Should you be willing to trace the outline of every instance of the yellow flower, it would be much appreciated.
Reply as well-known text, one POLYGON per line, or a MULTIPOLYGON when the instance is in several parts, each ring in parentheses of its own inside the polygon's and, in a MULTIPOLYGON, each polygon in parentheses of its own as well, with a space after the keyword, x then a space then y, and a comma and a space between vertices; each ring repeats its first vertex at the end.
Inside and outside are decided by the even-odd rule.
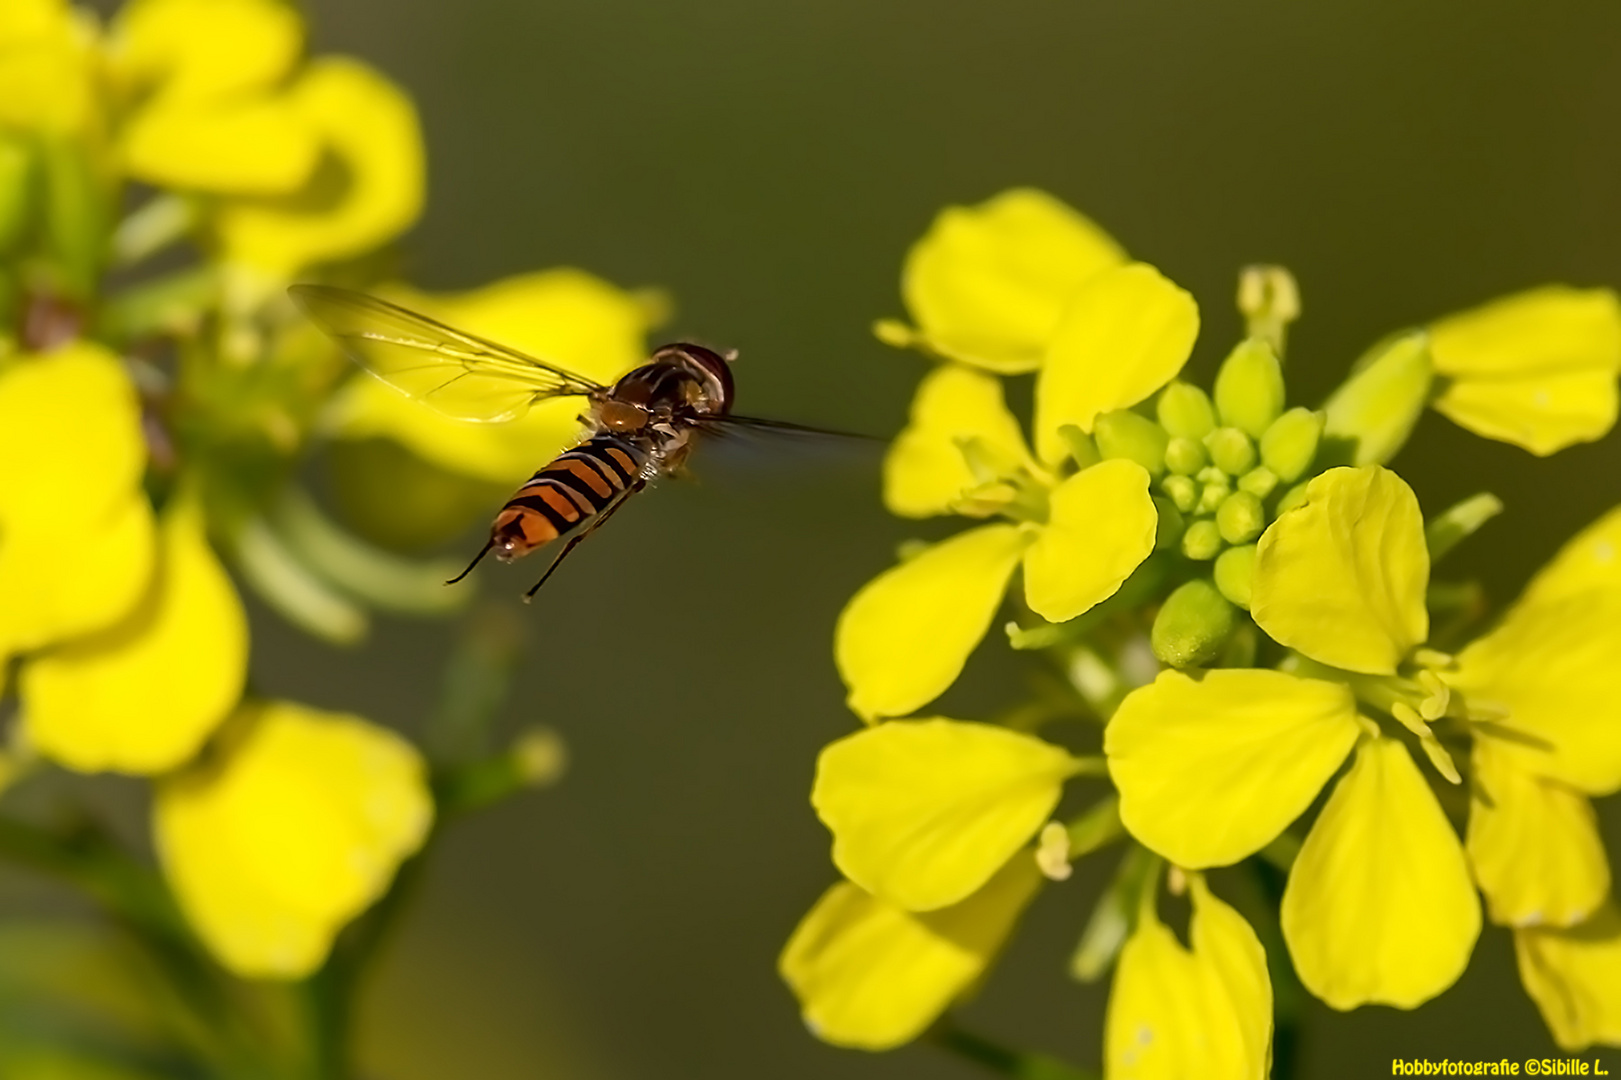
POLYGON ((1362 741, 1350 771, 1339 781, 1291 868, 1281 907, 1282 930, 1296 970, 1307 989, 1334 1008, 1345 1010, 1372 1002, 1413 1009, 1448 987, 1464 972, 1480 929, 1481 915, 1461 844, 1404 745, 1379 735, 1362 741))
POLYGON ((1417 501, 1410 488, 1393 473, 1376 465, 1328 470, 1307 485, 1305 503, 1283 516, 1261 536, 1254 573, 1250 615, 1273 639, 1326 664, 1356 672, 1393 673, 1399 661, 1428 636, 1428 616, 1424 601, 1430 563, 1417 501))
POLYGON ((1621 1047, 1621 911, 1612 900, 1607 900, 1592 918, 1572 928, 1528 928, 1515 931, 1516 952, 1522 981, 1538 1006, 1556 1041, 1564 1050, 1578 1050, 1597 1043, 1621 1047))
POLYGON ((1591 803, 1581 794, 1560 783, 1523 772, 1501 753, 1504 741, 1481 738, 1475 742, 1473 778, 1479 794, 1472 800, 1465 845, 1476 880, 1486 897, 1492 921, 1518 927, 1544 925, 1568 927, 1585 920, 1610 893, 1611 875, 1591 803))
POLYGON ((50 135, 80 136, 90 131, 97 118, 98 91, 95 67, 96 30, 93 21, 62 0, 8 0, 0 9, 0 126, 50 135))
MULTIPOLYGON (((1403 745, 1360 716, 1349 680, 1308 679, 1282 672, 1212 671, 1197 680, 1171 671, 1128 696, 1110 722, 1104 745, 1121 798, 1121 819, 1142 842, 1182 866, 1224 865, 1259 850, 1301 814, 1362 734, 1352 769, 1336 786, 1291 871, 1283 905, 1285 938, 1306 988, 1338 1009, 1376 1001, 1410 1009, 1442 991, 1462 973, 1479 932, 1480 913, 1462 846, 1403 745)), ((1303 505, 1282 515, 1260 540, 1251 613, 1269 635, 1321 664, 1390 677, 1428 633, 1423 599, 1429 572, 1421 518, 1411 491, 1393 474, 1373 465, 1329 471, 1310 482, 1303 505)), ((1440 717, 1449 703, 1438 678, 1427 672, 1428 681, 1376 681, 1368 685, 1391 693, 1391 715, 1416 734, 1437 769, 1456 782, 1457 770, 1423 717, 1440 717)))
POLYGON ((902 276, 902 295, 918 328, 890 321, 879 323, 879 336, 891 344, 917 346, 939 356, 1006 374, 1036 369, 1073 294, 1093 276, 1125 261, 1124 253, 1110 237, 1089 220, 1046 193, 1032 189, 1012 189, 974 207, 947 207, 908 253, 902 276))
POLYGON ((1494 739, 1494 750, 1520 770, 1557 781, 1589 795, 1609 794, 1621 787, 1621 671, 1614 661, 1621 644, 1621 590, 1598 588, 1582 592, 1533 585, 1496 628, 1458 653, 1456 670, 1445 674, 1447 681, 1470 701, 1506 712, 1501 723, 1522 737, 1494 739))
POLYGON ((1058 803, 1063 783, 1086 764, 1038 738, 991 725, 937 718, 886 723, 833 742, 820 754, 811 804, 834 836, 833 860, 846 877, 871 894, 910 911, 928 911, 956 904, 977 890, 1038 832, 1058 803))
POLYGON ((975 893, 952 906, 925 913, 911 912, 842 881, 823 895, 795 929, 779 960, 779 972, 800 1001, 804 1021, 816 1037, 835 1045, 872 1050, 892 1049, 918 1036, 955 1000, 976 986, 1042 881, 1033 858, 1016 856, 975 893))
POLYGON ((303 119, 282 85, 300 58, 304 31, 293 8, 268 0, 134 0, 121 9, 113 26, 110 70, 125 96, 138 101, 120 135, 120 155, 129 174, 156 185, 226 195, 288 194, 312 177, 323 148, 317 134, 303 119))
POLYGON ((152 513, 139 484, 146 457, 136 393, 116 358, 98 346, 80 342, 46 356, 15 358, 0 368, 0 597, 0 672, 6 658, 106 628, 126 616, 139 601, 153 571, 154 547, 152 513))
POLYGON ((1485 437, 1507 441, 1544 457, 1574 443, 1596 440, 1613 428, 1617 414, 1616 376, 1621 370, 1621 303, 1610 289, 1578 289, 1553 284, 1496 300, 1479 308, 1442 319, 1430 327, 1430 352, 1435 370, 1449 380, 1434 407, 1462 426, 1485 437))
POLYGON ((1202 673, 1198 678, 1174 670, 1162 671, 1154 683, 1128 694, 1107 725, 1104 746, 1110 773, 1121 794, 1121 819, 1135 837, 1179 866, 1193 868, 1229 865, 1261 849, 1304 812, 1353 747, 1360 731, 1354 697, 1344 683, 1307 679, 1275 671, 1222 669, 1202 673))
POLYGON ((1191 950, 1183 946, 1146 903, 1135 930, 1120 952, 1107 1010, 1104 1037, 1105 1075, 1111 1080, 1176 1080, 1193 1075, 1214 1080, 1263 1080, 1270 1072, 1272 1026, 1272 995, 1262 945, 1241 915, 1213 895, 1201 875, 1190 875, 1193 909, 1190 928, 1191 950))
POLYGON ((312 264, 359 256, 400 234, 417 219, 424 199, 424 154, 417 114, 406 94, 365 64, 342 58, 327 58, 312 62, 288 93, 297 116, 320 140, 331 166, 318 168, 302 188, 285 195, 228 200, 218 210, 215 225, 225 260, 284 281, 312 264))
MULTIPOLYGON (((561 268, 510 277, 467 293, 436 297, 396 288, 389 295, 414 310, 608 383, 647 359, 646 333, 664 314, 656 297, 628 292, 581 270, 561 268)), ((503 483, 515 483, 579 437, 582 402, 577 397, 539 403, 521 418, 506 423, 480 424, 449 419, 374 378, 356 377, 336 405, 332 425, 337 436, 354 439, 378 437, 394 439, 425 460, 454 472, 503 483)))
POLYGON ((166 509, 158 543, 158 561, 143 598, 129 615, 109 628, 64 643, 35 657, 25 668, 21 680, 24 730, 31 743, 54 760, 80 771, 112 770, 146 774, 164 772, 189 760, 239 700, 246 674, 248 648, 246 616, 228 577, 208 545, 200 507, 186 498, 166 509))
POLYGON ((835 632, 835 658, 849 691, 848 706, 865 720, 904 715, 924 706, 950 686, 989 627, 1015 567, 1024 564, 1024 598, 1034 612, 1055 623, 1075 617, 1113 594, 1153 549, 1157 517, 1148 489, 1149 473, 1133 461, 1119 459, 1099 463, 1059 483, 1050 493, 1048 516, 1044 523, 985 525, 934 545, 863 586, 841 613, 835 632))
POLYGON ((911 421, 891 446, 884 462, 884 503, 898 516, 921 518, 953 512, 966 492, 980 482, 967 454, 975 454, 998 475, 1014 474, 1020 467, 1035 468, 1018 422, 1007 408, 999 379, 972 368, 955 364, 942 364, 926 375, 919 386, 911 408, 911 421))
POLYGON ((247 710, 219 753, 160 783, 154 807, 154 835, 163 867, 190 922, 222 964, 247 977, 299 978, 321 965, 338 931, 386 891, 398 865, 422 844, 434 813, 420 757, 407 741, 359 718, 278 701, 247 710))

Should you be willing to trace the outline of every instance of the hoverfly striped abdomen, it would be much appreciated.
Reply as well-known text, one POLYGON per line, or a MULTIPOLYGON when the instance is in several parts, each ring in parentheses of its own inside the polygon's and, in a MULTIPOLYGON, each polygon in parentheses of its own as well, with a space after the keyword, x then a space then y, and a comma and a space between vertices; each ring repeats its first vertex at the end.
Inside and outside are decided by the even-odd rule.
POLYGON ((492 525, 491 545, 498 559, 514 560, 552 541, 583 528, 644 482, 643 474, 649 464, 649 455, 630 441, 609 433, 600 433, 560 455, 536 472, 501 509, 492 525))

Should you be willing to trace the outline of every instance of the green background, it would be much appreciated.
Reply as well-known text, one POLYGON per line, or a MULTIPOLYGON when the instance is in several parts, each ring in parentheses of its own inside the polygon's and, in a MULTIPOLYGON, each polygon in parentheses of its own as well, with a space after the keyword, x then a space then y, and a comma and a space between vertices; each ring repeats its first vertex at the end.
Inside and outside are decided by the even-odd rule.
MULTIPOLYGON (((370 59, 416 97, 430 144, 430 206, 405 246, 408 274, 430 289, 463 288, 526 269, 571 263, 626 285, 663 285, 679 303, 669 332, 736 347, 742 411, 891 435, 925 364, 873 341, 871 320, 897 313, 900 257, 940 207, 1030 183, 1063 197, 1198 297, 1205 318, 1195 369, 1204 378, 1239 330, 1231 300, 1241 264, 1282 261, 1299 277, 1306 312, 1291 338, 1291 403, 1315 404, 1361 350, 1388 331, 1543 281, 1621 282, 1621 6, 1596 3, 1272 3, 822 0, 817 3, 461 0, 310 0, 315 47, 370 59)), ((697 461, 702 482, 661 484, 582 550, 528 610, 528 655, 507 720, 558 727, 574 757, 563 785, 455 827, 366 1007, 365 1046, 378 1076, 397 1078, 971 1077, 976 1071, 925 1045, 880 1057, 825 1048, 807 1035, 773 965, 788 931, 834 875, 807 796, 817 748, 855 727, 830 658, 832 620, 850 592, 891 561, 896 542, 949 527, 893 521, 878 506, 877 456, 784 454, 779 460, 697 461)), ((1564 536, 1621 499, 1618 439, 1544 460, 1466 435, 1433 413, 1396 464, 1430 511, 1486 487, 1504 497, 1509 512, 1449 559, 1446 575, 1479 574, 1505 600, 1564 536)), ((1300 1076, 1387 1076, 1392 1057, 1518 1058, 1555 1052, 1516 976, 1508 934, 1489 927, 1462 982, 1419 1012, 1307 1010, 1300 1076)), ((967 1018, 986 1034, 1097 1064, 1105 991, 1069 982, 1064 963, 1112 857, 1045 891, 967 1018)), ((385 624, 358 651, 330 652, 255 610, 254 680, 260 689, 417 728, 451 635, 446 625, 385 624)), ((963 716, 1022 694, 1019 667, 987 648, 952 701, 963 716)), ((524 567, 480 570, 485 602, 514 606, 534 575, 524 567)), ((1621 828, 1613 799, 1604 805, 1612 848, 1621 828)))

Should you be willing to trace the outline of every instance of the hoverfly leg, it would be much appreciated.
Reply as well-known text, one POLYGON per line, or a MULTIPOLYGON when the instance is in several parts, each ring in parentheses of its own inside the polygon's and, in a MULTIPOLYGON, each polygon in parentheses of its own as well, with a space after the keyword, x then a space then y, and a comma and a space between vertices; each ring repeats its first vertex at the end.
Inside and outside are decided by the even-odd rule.
POLYGON ((622 505, 627 501, 629 496, 638 492, 646 486, 646 479, 638 479, 632 486, 625 490, 581 532, 570 538, 538 582, 523 595, 523 601, 530 604, 534 596, 578 544, 613 516, 622 505))
POLYGON ((493 547, 494 541, 492 537, 462 572, 453 578, 446 581, 446 585, 456 584, 468 576, 481 560, 493 547))

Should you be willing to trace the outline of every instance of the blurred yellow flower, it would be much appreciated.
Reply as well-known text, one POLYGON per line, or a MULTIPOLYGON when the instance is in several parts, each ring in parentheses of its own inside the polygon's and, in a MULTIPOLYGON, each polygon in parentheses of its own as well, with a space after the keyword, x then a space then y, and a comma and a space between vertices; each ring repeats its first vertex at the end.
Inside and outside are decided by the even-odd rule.
POLYGON ((103 629, 128 615, 146 590, 154 562, 154 528, 150 506, 140 486, 146 455, 135 391, 118 360, 100 346, 79 342, 48 355, 16 357, 0 367, 0 597, 0 671, 6 658, 103 629))
POLYGON ((879 323, 879 336, 891 344, 919 347, 936 355, 1002 373, 1028 372, 1038 367, 1061 316, 1075 291, 1093 276, 1126 260, 1117 243, 1089 220, 1043 191, 1022 188, 1006 191, 974 207, 950 207, 942 211, 907 256, 902 275, 903 298, 918 328, 891 321, 879 323))
POLYGON ((826 746, 819 757, 811 803, 834 837, 833 860, 846 877, 871 894, 911 911, 935 910, 959 902, 977 890, 1038 832, 1056 806, 1065 781, 1086 765, 1058 746, 998 726, 935 718, 892 722, 859 732, 826 746))
POLYGON ((1193 1075, 1210 1080, 1263 1080, 1270 1072, 1272 1027, 1272 993, 1262 945, 1242 916, 1211 893, 1201 874, 1190 875, 1193 910, 1189 933, 1191 949, 1184 947, 1153 910, 1151 889, 1134 932, 1121 950, 1106 1011, 1104 1038, 1105 1076, 1110 1080, 1179 1080, 1193 1075))
POLYGON ((35 747, 58 762, 81 771, 111 770, 146 774, 164 772, 187 761, 238 702, 246 676, 248 649, 246 616, 228 576, 208 544, 200 506, 184 498, 166 508, 160 532, 156 567, 143 599, 125 619, 101 631, 65 642, 37 656, 24 669, 20 687, 25 735, 35 747))
MULTIPOLYGON (((579 269, 559 268, 511 277, 466 293, 436 297, 396 287, 386 294, 408 307, 603 382, 610 382, 647 359, 646 333, 664 317, 664 305, 657 296, 628 292, 579 269)), ((379 379, 356 377, 336 404, 331 425, 337 436, 354 439, 378 437, 394 439, 425 460, 451 471, 502 483, 514 483, 579 438, 583 403, 575 397, 540 403, 522 417, 506 423, 481 424, 449 419, 419 401, 412 401, 379 379)))
POLYGON ((1590 920, 1570 928, 1528 928, 1515 931, 1516 950, 1521 978, 1557 1042, 1563 1049, 1575 1051, 1597 1043, 1621 1047, 1621 912, 1613 899, 1607 900, 1590 920))
POLYGON ((292 703, 278 702, 247 708, 217 753, 160 783, 154 807, 154 836, 163 867, 190 922, 222 964, 247 977, 299 978, 321 966, 338 931, 387 890, 397 868, 424 841, 434 813, 422 759, 407 740, 354 716, 323 712, 292 703))
POLYGON ((1448 380, 1434 407, 1475 434, 1516 444, 1538 455, 1548 455, 1575 443, 1599 439, 1614 426, 1617 414, 1616 376, 1621 372, 1621 303, 1612 290, 1550 285, 1491 301, 1482 307, 1441 319, 1430 327, 1429 349, 1435 371, 1448 380))
POLYGON ((304 31, 293 8, 270 0, 133 0, 120 10, 112 28, 109 68, 118 87, 135 105, 119 136, 122 162, 132 176, 160 186, 223 195, 289 194, 305 183, 315 170, 322 148, 316 132, 303 120, 283 85, 300 57, 304 31))
POLYGON ((214 222, 225 260, 283 281, 313 264, 361 255, 398 235, 417 220, 424 197, 425 161, 416 110, 402 90, 367 65, 345 58, 324 58, 310 63, 287 93, 298 119, 320 139, 325 161, 301 188, 286 195, 226 200, 219 208, 214 222))
POLYGON ((88 133, 100 119, 97 108, 96 30, 93 18, 72 8, 65 0, 7 0, 0 8, 0 126, 49 135, 76 136, 88 133))
POLYGON ((824 894, 795 929, 779 960, 779 973, 798 998, 806 1025, 816 1037, 835 1045, 871 1050, 894 1049, 921 1034, 950 1004, 975 987, 1042 881, 1033 857, 1014 857, 978 891, 953 906, 925 913, 910 912, 843 881, 824 894))

